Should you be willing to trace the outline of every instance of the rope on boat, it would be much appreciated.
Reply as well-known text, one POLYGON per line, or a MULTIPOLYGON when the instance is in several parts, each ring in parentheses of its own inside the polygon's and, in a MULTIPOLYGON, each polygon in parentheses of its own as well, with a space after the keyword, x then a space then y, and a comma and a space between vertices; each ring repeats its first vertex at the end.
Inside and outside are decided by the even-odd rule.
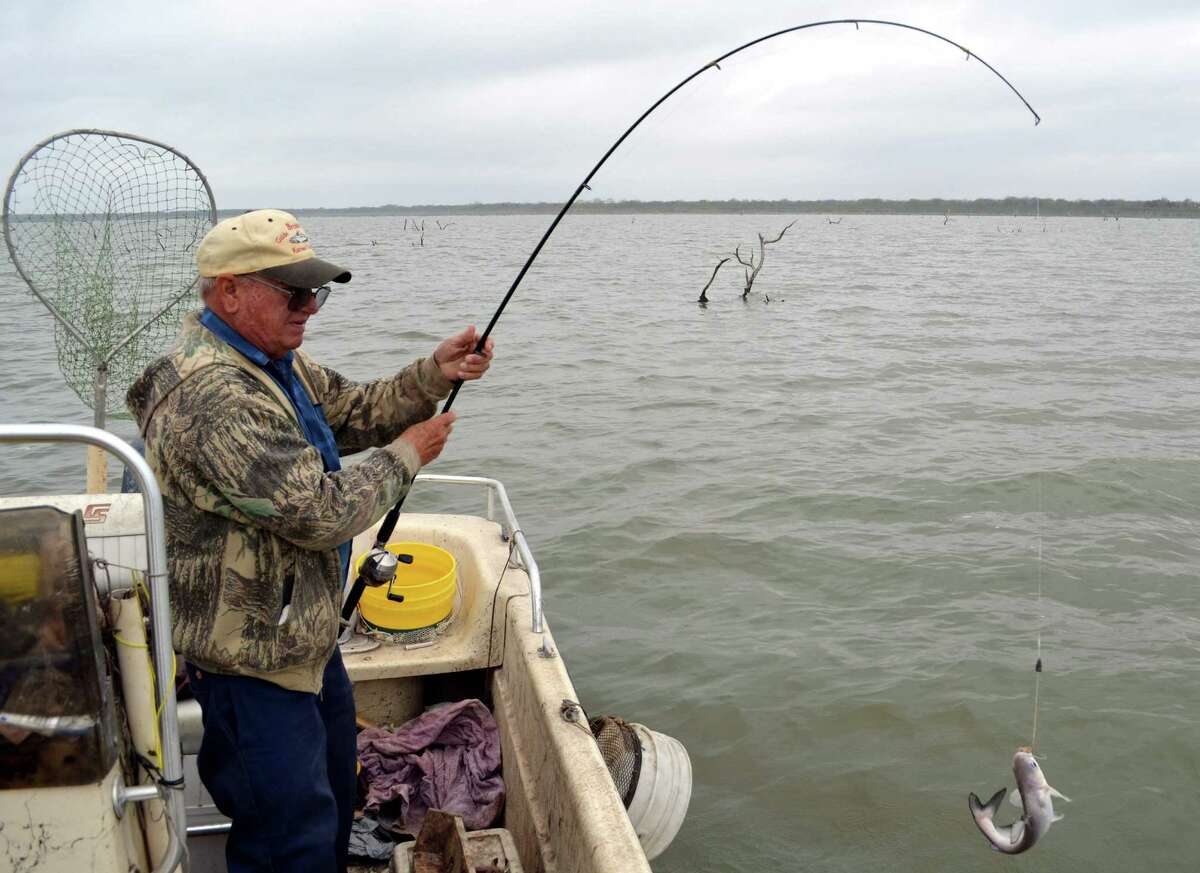
MULTIPOLYGON (((487 656, 487 661, 490 665, 492 655, 495 624, 496 605, 499 592, 505 575, 510 566, 513 566, 513 557, 516 545, 516 533, 523 533, 519 528, 511 532, 509 539, 509 549, 505 564, 495 585, 491 605, 491 615, 489 623, 489 632, 487 656)), ((507 620, 504 620, 504 634, 501 644, 501 655, 506 644, 507 632, 507 620)), ((505 616, 506 618, 508 604, 514 596, 528 596, 527 595, 511 595, 505 604, 505 616)))

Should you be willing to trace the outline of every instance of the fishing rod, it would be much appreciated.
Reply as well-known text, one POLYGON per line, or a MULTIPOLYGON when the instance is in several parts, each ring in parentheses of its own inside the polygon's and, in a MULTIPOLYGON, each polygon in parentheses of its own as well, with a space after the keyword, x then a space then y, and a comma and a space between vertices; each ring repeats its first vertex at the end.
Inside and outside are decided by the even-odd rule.
MULTIPOLYGON (((559 211, 522 267, 478 341, 475 352, 482 353, 486 342, 497 322, 533 263, 566 214, 585 190, 590 190, 589 183, 610 157, 639 126, 667 100, 692 81, 710 69, 721 70, 720 63, 756 45, 787 34, 819 27, 854 24, 856 31, 863 24, 893 27, 923 34, 941 41, 963 52, 967 61, 975 58, 1004 83, 1032 114, 1037 126, 1042 119, 1026 99, 1006 77, 980 56, 955 41, 933 31, 896 21, 860 18, 817 21, 783 29, 749 41, 709 62, 679 82, 643 112, 608 149, 579 185, 559 211)), ((384 548, 393 532, 406 497, 401 497, 382 522, 372 552, 364 562, 342 609, 342 620, 349 621, 366 585, 385 584, 395 573, 396 561, 384 548)), ((449 411, 462 385, 462 380, 456 380, 441 412, 449 411)), ((535 628, 540 630, 541 618, 539 610, 535 608, 535 628)))

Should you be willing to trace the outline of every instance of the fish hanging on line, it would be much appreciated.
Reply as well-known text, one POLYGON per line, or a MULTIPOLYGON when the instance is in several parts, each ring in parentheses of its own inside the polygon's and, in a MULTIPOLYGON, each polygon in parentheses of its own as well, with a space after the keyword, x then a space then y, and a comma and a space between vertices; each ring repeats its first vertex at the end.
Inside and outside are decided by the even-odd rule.
POLYGON ((1005 854, 1019 854, 1033 847, 1049 829, 1051 824, 1065 817, 1055 814, 1052 797, 1071 802, 1068 798, 1049 785, 1043 772, 1029 747, 1020 747, 1014 756, 1013 770, 1018 787, 1012 792, 1011 801, 1023 809, 1023 816, 1008 826, 998 826, 994 820, 1006 792, 1003 788, 996 792, 985 805, 979 799, 973 792, 969 796, 969 808, 979 829, 994 849, 1005 854))

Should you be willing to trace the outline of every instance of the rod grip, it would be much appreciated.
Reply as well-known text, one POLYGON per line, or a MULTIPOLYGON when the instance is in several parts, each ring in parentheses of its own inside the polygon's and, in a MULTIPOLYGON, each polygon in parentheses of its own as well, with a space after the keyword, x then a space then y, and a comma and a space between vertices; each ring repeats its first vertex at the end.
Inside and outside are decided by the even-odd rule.
POLYGON ((366 587, 364 580, 360 574, 356 579, 344 603, 341 614, 342 621, 349 622, 357 606, 366 587))

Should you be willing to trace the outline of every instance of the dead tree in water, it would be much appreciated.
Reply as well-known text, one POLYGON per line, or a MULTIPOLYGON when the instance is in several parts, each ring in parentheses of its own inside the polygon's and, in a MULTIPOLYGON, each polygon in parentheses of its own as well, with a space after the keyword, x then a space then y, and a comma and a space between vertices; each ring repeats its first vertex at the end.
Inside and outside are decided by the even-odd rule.
POLYGON ((790 227, 795 224, 795 220, 783 228, 775 238, 768 240, 759 232, 760 249, 756 262, 755 255, 751 249, 748 261, 743 259, 740 254, 740 245, 735 250, 735 259, 745 267, 745 279, 742 300, 745 301, 752 289, 753 284, 765 261, 765 246, 779 241, 790 227))
POLYGON ((711 285, 722 265, 731 259, 727 257, 720 260, 714 269, 709 281, 704 287, 698 299, 698 303, 705 306, 708 302, 708 299, 706 295, 707 290, 711 285))
MULTIPOLYGON (((415 219, 411 219, 411 230, 415 233, 419 234, 419 241, 410 243, 411 247, 424 247, 425 218, 419 222, 415 219)), ((405 218, 403 230, 409 231, 410 219, 405 218)), ((439 229, 444 229, 439 223, 439 229)))

